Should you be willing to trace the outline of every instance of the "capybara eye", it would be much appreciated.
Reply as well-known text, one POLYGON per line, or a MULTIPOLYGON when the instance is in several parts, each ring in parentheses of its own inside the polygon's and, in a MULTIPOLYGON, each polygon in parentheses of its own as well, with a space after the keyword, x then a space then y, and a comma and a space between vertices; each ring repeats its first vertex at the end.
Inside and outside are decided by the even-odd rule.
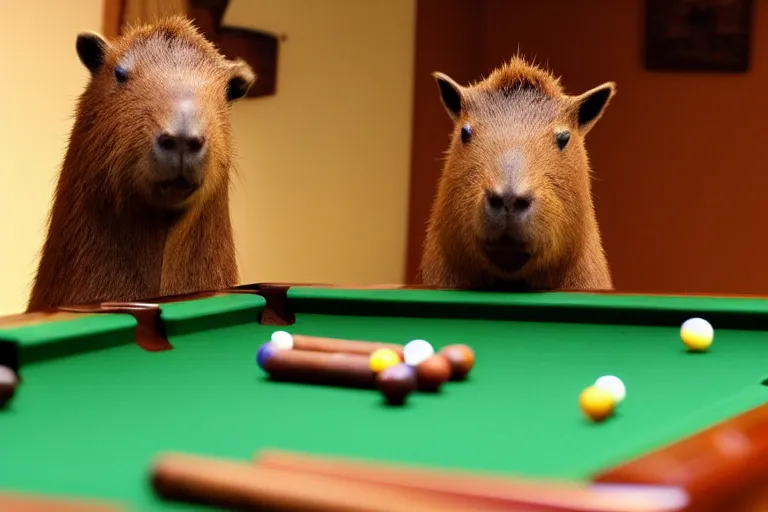
POLYGON ((462 127, 461 132, 461 138, 462 142, 466 144, 467 143, 471 140, 472 134, 472 130, 471 126, 468 125, 470 124, 466 124, 462 127))
POLYGON ((249 85, 246 80, 241 77, 234 77, 229 81, 227 89, 227 101, 230 102, 243 97, 248 91, 249 85))
POLYGON ((570 139, 570 133, 565 130, 556 133, 556 141, 558 148, 562 151, 567 145, 570 139))
POLYGON ((128 79, 128 72, 123 67, 117 66, 115 69, 114 74, 115 72, 115 77, 118 83, 125 83, 128 79))

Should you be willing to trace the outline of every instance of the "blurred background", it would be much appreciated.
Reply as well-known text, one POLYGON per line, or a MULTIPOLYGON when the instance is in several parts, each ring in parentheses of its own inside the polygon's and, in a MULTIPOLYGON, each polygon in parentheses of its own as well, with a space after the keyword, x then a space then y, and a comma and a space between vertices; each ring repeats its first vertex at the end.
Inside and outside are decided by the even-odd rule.
MULTIPOLYGON (((616 285, 619 290, 645 292, 768 293, 766 222, 768 216, 765 114, 768 104, 768 2, 729 0, 596 0, 539 2, 514 0, 233 0, 194 2, 201 24, 261 30, 279 40, 274 58, 274 91, 235 104, 232 121, 239 153, 232 212, 243 282, 284 281, 370 284, 415 282, 423 232, 452 126, 439 101, 431 71, 440 70, 462 83, 480 79, 519 51, 560 75, 568 93, 577 94, 610 79, 618 83, 618 94, 586 142, 593 168, 596 207, 616 285), (223 8, 220 24, 203 14, 223 8)), ((126 17, 150 15, 156 9, 185 9, 182 0, 33 0, 3 3, 0 19, 0 150, 4 156, 0 172, 0 315, 23 310, 45 232, 47 215, 77 99, 88 77, 75 52, 75 36, 84 29, 114 35, 126 17)))

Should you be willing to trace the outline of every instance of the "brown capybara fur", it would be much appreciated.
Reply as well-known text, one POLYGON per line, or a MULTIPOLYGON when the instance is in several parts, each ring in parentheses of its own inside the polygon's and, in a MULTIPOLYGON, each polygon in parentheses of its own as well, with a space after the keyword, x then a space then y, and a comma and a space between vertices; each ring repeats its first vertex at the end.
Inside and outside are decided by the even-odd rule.
POLYGON ((557 77, 517 56, 477 84, 462 86, 443 73, 434 73, 443 106, 455 124, 428 225, 420 271, 424 284, 444 288, 534 290, 573 289, 612 289, 612 281, 597 222, 591 193, 591 171, 584 140, 586 135, 600 118, 615 92, 615 83, 607 82, 578 96, 566 95, 557 77))
POLYGON ((130 28, 124 35, 110 42, 91 32, 77 35, 77 55, 90 73, 90 80, 78 103, 75 120, 55 192, 45 242, 27 310, 108 301, 126 301, 229 287, 238 283, 238 270, 229 213, 229 189, 233 155, 229 115, 231 103, 245 95, 256 77, 245 62, 227 60, 184 17, 170 17, 154 24, 130 28))

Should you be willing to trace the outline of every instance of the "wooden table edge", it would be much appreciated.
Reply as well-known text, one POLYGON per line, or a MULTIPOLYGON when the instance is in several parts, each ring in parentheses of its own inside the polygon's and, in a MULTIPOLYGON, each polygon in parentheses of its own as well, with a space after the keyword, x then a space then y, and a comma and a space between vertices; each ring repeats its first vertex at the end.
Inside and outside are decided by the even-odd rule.
POLYGON ((0 510, 5 512, 120 512, 128 510, 124 504, 120 503, 88 498, 53 496, 19 492, 0 489, 0 510))
POLYGON ((599 472, 592 477, 593 483, 630 484, 644 484, 680 487, 690 495, 693 510, 718 510, 706 508, 728 500, 743 499, 748 495, 768 488, 768 402, 705 428, 693 434, 636 458, 599 472))
MULTIPOLYGON (((291 288, 326 288, 330 289, 366 291, 371 290, 406 290, 459 292, 466 291, 480 291, 490 293, 504 293, 508 290, 487 290, 445 287, 441 287, 419 284, 396 284, 356 285, 336 284, 316 282, 271 282, 267 281, 239 285, 228 289, 220 290, 224 293, 232 292, 237 293, 251 292, 256 293, 265 289, 274 290, 287 290, 291 288)), ((744 294, 701 292, 652 292, 632 290, 600 289, 558 289, 556 290, 530 290, 531 293, 559 293, 628 296, 663 297, 691 297, 714 298, 752 299, 759 299, 768 300, 768 294, 744 294)), ((509 292, 516 292, 514 289, 509 292)))
MULTIPOLYGON (((122 309, 109 303, 78 305, 39 311, 31 311, 0 316, 0 329, 14 328, 46 322, 70 320, 96 314, 111 313, 131 313, 136 310, 144 310, 152 306, 158 307, 169 302, 181 302, 237 294, 250 294, 262 296, 267 302, 268 316, 279 321, 290 322, 293 316, 288 307, 288 291, 292 288, 321 288, 364 291, 373 290, 412 290, 435 291, 469 291, 464 289, 437 287, 415 284, 350 285, 310 282, 257 282, 216 290, 204 291, 186 294, 155 297, 132 301, 121 301, 122 309)), ((705 297, 749 299, 768 299, 768 295, 693 293, 674 293, 668 292, 660 293, 638 292, 623 290, 594 290, 567 289, 556 291, 560 293, 612 295, 621 296, 676 297, 705 297)))

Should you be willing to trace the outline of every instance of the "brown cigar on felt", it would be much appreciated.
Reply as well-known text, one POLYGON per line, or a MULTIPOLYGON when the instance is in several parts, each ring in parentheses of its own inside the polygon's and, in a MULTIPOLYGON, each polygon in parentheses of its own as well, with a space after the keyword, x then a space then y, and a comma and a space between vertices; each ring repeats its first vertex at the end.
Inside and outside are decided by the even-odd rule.
POLYGON ((71 497, 63 498, 55 496, 43 496, 24 493, 6 492, 0 492, 0 511, 7 512, 121 512, 127 510, 124 506, 114 503, 110 503, 93 500, 80 500, 71 497))
POLYGON ((354 354, 369 355, 379 349, 390 349, 396 352, 402 360, 403 356, 403 345, 391 343, 352 340, 294 334, 292 335, 293 341, 293 350, 300 350, 354 354))
POLYGON ((370 368, 368 356, 357 354, 334 353, 294 350, 272 350, 266 357, 261 367, 275 380, 302 383, 319 384, 346 387, 375 388, 376 373, 370 368))
POLYGON ((465 472, 420 468, 356 460, 308 455, 278 450, 264 450, 256 454, 254 461, 256 467, 336 478, 353 483, 362 483, 407 491, 426 492, 453 500, 458 499, 471 500, 474 506, 505 510, 549 511, 574 510, 574 504, 581 510, 624 512, 669 512, 679 510, 679 495, 673 490, 651 488, 615 490, 603 493, 593 488, 559 482, 534 481, 521 478, 482 475, 465 472))
POLYGON ((169 453, 161 456, 153 465, 151 479, 152 487, 158 495, 167 500, 243 510, 255 510, 321 512, 456 512, 470 509, 480 512, 500 512, 499 508, 478 508, 468 501, 442 498, 423 492, 392 489, 378 485, 346 481, 321 475, 312 475, 290 471, 255 466, 251 464, 177 453, 169 453))

